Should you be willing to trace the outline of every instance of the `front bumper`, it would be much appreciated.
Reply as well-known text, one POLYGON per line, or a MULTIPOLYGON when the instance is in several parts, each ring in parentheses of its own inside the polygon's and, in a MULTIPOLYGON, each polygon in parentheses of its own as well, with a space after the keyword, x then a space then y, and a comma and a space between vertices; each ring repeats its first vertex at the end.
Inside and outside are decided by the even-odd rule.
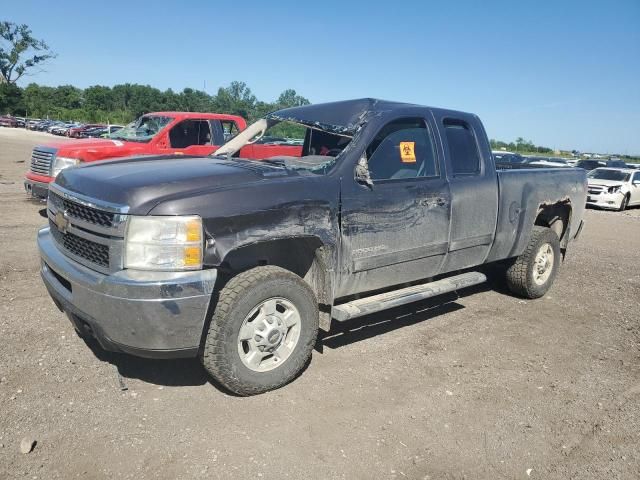
POLYGON ((615 209, 619 209, 624 197, 624 194, 620 192, 612 193, 588 194, 586 204, 590 206, 594 206, 602 208, 615 209))
POLYGON ((37 241, 42 262, 41 275, 46 287, 57 306, 68 315, 79 333, 94 336, 105 350, 129 353, 138 356, 153 358, 167 358, 192 357, 197 355, 205 324, 205 320, 217 276, 215 269, 192 272, 146 272, 130 270, 123 270, 111 275, 104 275, 83 266, 65 256, 57 247, 47 226, 38 232, 37 241))
POLYGON ((35 198, 42 199, 46 199, 48 195, 48 183, 42 182, 26 179, 24 182, 24 187, 26 192, 28 196, 35 198))

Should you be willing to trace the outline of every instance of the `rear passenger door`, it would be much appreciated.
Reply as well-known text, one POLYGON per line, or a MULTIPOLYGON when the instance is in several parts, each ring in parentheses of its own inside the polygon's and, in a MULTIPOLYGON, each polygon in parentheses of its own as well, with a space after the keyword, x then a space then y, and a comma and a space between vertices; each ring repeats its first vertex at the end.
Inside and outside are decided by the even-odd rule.
POLYGON ((487 257, 494 240, 498 209, 498 193, 497 178, 490 148, 483 128, 477 118, 464 115, 452 115, 444 113, 434 113, 446 154, 447 177, 451 194, 451 231, 448 256, 442 272, 447 272, 482 264, 487 257))

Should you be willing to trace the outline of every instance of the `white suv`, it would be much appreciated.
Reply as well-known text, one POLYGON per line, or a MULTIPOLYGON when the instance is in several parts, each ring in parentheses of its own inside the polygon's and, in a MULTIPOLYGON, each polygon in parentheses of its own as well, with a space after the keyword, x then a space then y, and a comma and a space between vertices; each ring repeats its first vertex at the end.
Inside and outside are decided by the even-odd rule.
POLYGON ((640 171, 631 169, 609 168, 597 168, 588 173, 587 177, 588 181, 588 188, 587 205, 595 206, 622 211, 628 206, 636 205, 640 205, 640 171))

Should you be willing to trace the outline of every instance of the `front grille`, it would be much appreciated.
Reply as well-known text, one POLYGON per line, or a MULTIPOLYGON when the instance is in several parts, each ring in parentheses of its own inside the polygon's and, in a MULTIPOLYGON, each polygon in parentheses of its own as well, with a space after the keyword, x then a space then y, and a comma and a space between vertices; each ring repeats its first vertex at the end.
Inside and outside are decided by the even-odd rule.
POLYGON ((50 229, 57 243, 62 246, 65 250, 94 264, 104 268, 109 268, 109 246, 88 240, 69 232, 64 233, 60 232, 54 222, 50 220, 50 229))
POLYGON ((50 192, 51 199, 55 205, 59 208, 61 207, 67 216, 79 219, 92 224, 104 227, 113 227, 114 225, 115 214, 110 212, 99 210, 73 202, 63 198, 52 192, 50 192))
POLYGON ((51 234, 59 249, 77 262, 102 273, 110 274, 123 269, 124 234, 128 216, 124 212, 128 211, 126 206, 106 203, 68 191, 54 182, 49 188, 47 208, 51 234))
POLYGON ((597 195, 602 193, 608 190, 608 187, 604 186, 594 185, 588 187, 588 193, 593 195, 597 195))
POLYGON ((33 150, 31 160, 31 172, 42 175, 50 175, 50 169, 53 156, 52 152, 43 151, 36 149, 33 150))

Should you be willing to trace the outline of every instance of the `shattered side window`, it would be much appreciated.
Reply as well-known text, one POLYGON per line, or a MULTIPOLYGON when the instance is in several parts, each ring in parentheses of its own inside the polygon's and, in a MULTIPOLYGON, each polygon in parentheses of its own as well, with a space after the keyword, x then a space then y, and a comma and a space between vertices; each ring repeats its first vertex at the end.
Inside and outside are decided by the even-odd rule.
POLYGON ((302 170, 317 174, 325 174, 335 165, 336 159, 351 142, 352 137, 342 134, 338 134, 286 120, 267 117, 255 122, 226 143, 215 152, 216 156, 224 155, 228 158, 236 157, 244 161, 248 160, 263 162, 267 164, 294 170, 302 170))

